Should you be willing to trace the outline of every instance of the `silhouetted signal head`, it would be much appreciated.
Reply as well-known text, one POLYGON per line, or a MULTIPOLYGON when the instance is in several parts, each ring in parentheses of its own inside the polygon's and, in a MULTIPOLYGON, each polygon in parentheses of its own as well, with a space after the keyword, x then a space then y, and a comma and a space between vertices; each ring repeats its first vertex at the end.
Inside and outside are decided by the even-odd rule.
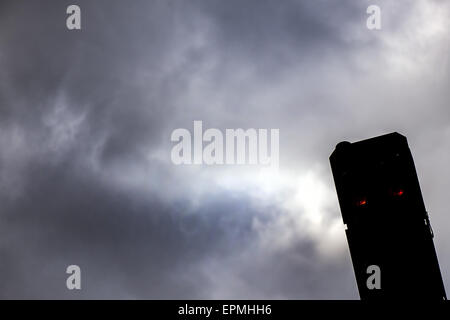
POLYGON ((424 204, 412 156, 405 137, 397 133, 386 135, 354 143, 340 142, 330 157, 330 161, 343 220, 347 226, 346 233, 361 299, 397 298, 409 298, 440 299, 445 298, 445 293, 424 204), (366 286, 367 266, 377 265, 382 273, 382 289, 373 291, 366 286))
POLYGON ((344 223, 348 224, 357 219, 360 223, 362 219, 373 219, 372 215, 377 215, 377 217, 391 220, 400 220, 405 216, 407 210, 410 217, 412 210, 416 215, 423 217, 425 210, 412 158, 405 137, 397 133, 387 135, 355 143, 343 142, 339 143, 330 158, 331 163, 344 223), (363 216, 357 213, 362 207, 369 211, 363 216), (403 210, 399 211, 399 199, 402 200, 403 210), (411 196, 405 197, 406 185, 411 196))

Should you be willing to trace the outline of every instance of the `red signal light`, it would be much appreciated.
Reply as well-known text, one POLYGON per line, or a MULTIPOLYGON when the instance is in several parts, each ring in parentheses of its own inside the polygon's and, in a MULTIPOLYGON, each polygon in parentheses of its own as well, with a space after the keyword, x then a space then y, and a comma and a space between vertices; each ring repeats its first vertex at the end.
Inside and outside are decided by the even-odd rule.
POLYGON ((396 196, 402 196, 404 193, 405 192, 401 189, 398 190, 393 192, 393 195, 396 196))
POLYGON ((365 198, 360 200, 357 202, 358 207, 359 206, 365 206, 367 204, 367 200, 365 198))

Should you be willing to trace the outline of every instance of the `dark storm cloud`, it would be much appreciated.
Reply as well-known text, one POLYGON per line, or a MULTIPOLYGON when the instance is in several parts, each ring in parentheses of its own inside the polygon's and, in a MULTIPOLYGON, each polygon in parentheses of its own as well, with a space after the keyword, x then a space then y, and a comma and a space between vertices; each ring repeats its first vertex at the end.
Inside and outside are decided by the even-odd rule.
MULTIPOLYGON (((403 57, 394 45, 400 39, 411 42, 401 30, 414 6, 408 1, 385 20, 394 41, 367 32, 365 25, 365 2, 353 1, 152 1, 76 1, 82 10, 82 31, 69 31, 65 29, 66 1, 2 1, 0 5, 0 256, 0 297, 7 298, 356 298, 356 289, 348 253, 342 245, 343 230, 334 231, 340 213, 327 192, 317 197, 316 190, 332 184, 326 158, 337 140, 363 138, 378 131, 417 126, 426 113, 419 105, 434 97, 428 125, 420 129, 433 137, 448 123, 448 91, 442 83, 436 84, 420 62, 406 77, 396 76, 395 64, 385 63, 392 56, 402 61, 403 57), (233 168, 221 173, 209 168, 177 168, 170 163, 170 133, 179 126, 191 129, 193 120, 204 120, 206 126, 220 128, 253 127, 282 129, 281 154, 286 175, 292 177, 278 192, 292 195, 280 200, 277 193, 255 194, 258 183, 246 185, 245 176, 233 168), (70 264, 80 264, 83 276, 83 291, 74 293, 65 289, 65 268, 70 264), (297 191, 295 176, 312 171, 312 181, 301 188, 300 205, 290 203, 297 191), (310 198, 326 201, 318 210, 310 198), (403 111, 410 115, 404 122, 396 120, 403 111)), ((422 61, 434 63, 440 56, 435 46, 436 55, 422 61)), ((445 159, 446 151, 429 160, 445 159)), ((442 197, 435 196, 438 209, 442 197)), ((415 53, 424 50, 413 46, 415 53)))
POLYGON ((247 50, 246 54, 252 56, 257 59, 263 57, 267 54, 271 55, 272 60, 265 60, 270 64, 279 65, 276 54, 285 51, 291 51, 295 48, 295 55, 301 56, 310 51, 331 50, 345 45, 345 33, 349 24, 354 24, 355 21, 364 21, 364 4, 347 1, 332 2, 328 1, 317 1, 313 2, 305 1, 289 0, 281 2, 273 1, 217 1, 197 1, 205 14, 214 21, 214 29, 219 36, 214 40, 231 51, 240 49, 247 50))
POLYGON ((203 281, 190 269, 207 254, 219 255, 228 254, 231 249, 239 246, 236 242, 248 240, 249 223, 252 213, 246 211, 246 199, 234 203, 224 197, 210 204, 205 204, 197 215, 186 214, 177 204, 165 204, 156 198, 146 199, 119 191, 99 183, 87 173, 66 164, 51 167, 40 162, 29 167, 26 173, 28 181, 22 195, 13 200, 2 199, 2 252, 8 263, 4 265, 6 277, 2 277, 2 298, 15 297, 71 297, 63 284, 65 266, 77 261, 86 272, 86 297, 146 297, 150 298, 175 297, 188 297, 190 293, 199 296, 201 287, 189 287, 189 281, 203 281), (111 292, 106 288, 118 288, 111 292), (207 217, 201 211, 208 211, 207 217))
MULTIPOLYGON (((40 3, 27 4, 14 2, 7 17, 17 17, 3 20, 2 37, 2 55, 4 94, 8 102, 1 105, 6 114, 14 114, 31 126, 39 126, 41 117, 52 109, 58 96, 63 96, 74 112, 88 112, 86 119, 88 127, 94 135, 101 134, 106 130, 110 131, 111 136, 105 152, 113 154, 115 149, 119 147, 115 140, 135 141, 142 133, 151 138, 158 135, 159 129, 157 120, 164 117, 159 100, 153 101, 150 96, 159 94, 158 84, 136 83, 136 75, 145 69, 150 79, 152 75, 160 73, 158 69, 163 56, 169 49, 166 39, 170 39, 170 14, 162 14, 164 18, 157 19, 157 10, 139 13, 139 6, 120 7, 110 6, 106 14, 100 4, 94 6, 81 2, 86 9, 82 16, 85 21, 83 33, 69 33, 65 28, 65 3, 44 1, 40 3), (150 41, 135 39, 140 29, 150 41), (126 139, 126 135, 130 135, 130 139, 126 139), (131 19, 134 23, 128 24, 131 19)), ((134 143, 124 142, 121 147, 134 146, 134 143)))

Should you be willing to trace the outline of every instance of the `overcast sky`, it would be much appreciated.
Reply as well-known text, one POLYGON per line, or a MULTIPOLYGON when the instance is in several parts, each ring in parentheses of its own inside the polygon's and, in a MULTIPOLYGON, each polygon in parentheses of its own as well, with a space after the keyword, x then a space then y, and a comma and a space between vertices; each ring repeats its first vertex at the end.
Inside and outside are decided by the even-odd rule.
POLYGON ((359 298, 328 159, 338 141, 355 141, 395 131, 406 135, 414 155, 425 202, 436 235, 434 239, 446 288, 450 291, 450 215, 447 202, 450 190, 449 27, 450 3, 444 0, 388 1, 283 0, 15 1, 0 1, 0 298, 152 298, 355 299, 359 298), (175 166, 171 161, 171 132, 178 127, 193 130, 193 120, 202 120, 204 128, 276 128, 280 130, 280 165, 278 173, 259 166, 175 166), (82 271, 82 291, 69 291, 66 287, 66 266, 78 264, 82 271), (82 31, 66 30, 66 6, 76 3, 81 7, 82 31), (371 31, 366 28, 366 9, 371 3, 381 6, 382 30, 371 31))

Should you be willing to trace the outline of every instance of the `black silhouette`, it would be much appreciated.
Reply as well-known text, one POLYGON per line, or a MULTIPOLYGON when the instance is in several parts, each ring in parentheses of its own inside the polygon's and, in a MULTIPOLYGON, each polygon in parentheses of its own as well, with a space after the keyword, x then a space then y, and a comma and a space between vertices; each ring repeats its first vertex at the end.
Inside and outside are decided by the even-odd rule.
POLYGON ((433 233, 423 200, 412 156, 406 138, 398 133, 389 134, 354 143, 340 142, 330 157, 330 161, 344 224, 347 226, 346 233, 361 300, 394 299, 411 299, 446 300, 446 295, 433 242, 433 233), (371 275, 374 271, 368 266, 378 266, 380 271, 380 288, 373 288, 371 275))

